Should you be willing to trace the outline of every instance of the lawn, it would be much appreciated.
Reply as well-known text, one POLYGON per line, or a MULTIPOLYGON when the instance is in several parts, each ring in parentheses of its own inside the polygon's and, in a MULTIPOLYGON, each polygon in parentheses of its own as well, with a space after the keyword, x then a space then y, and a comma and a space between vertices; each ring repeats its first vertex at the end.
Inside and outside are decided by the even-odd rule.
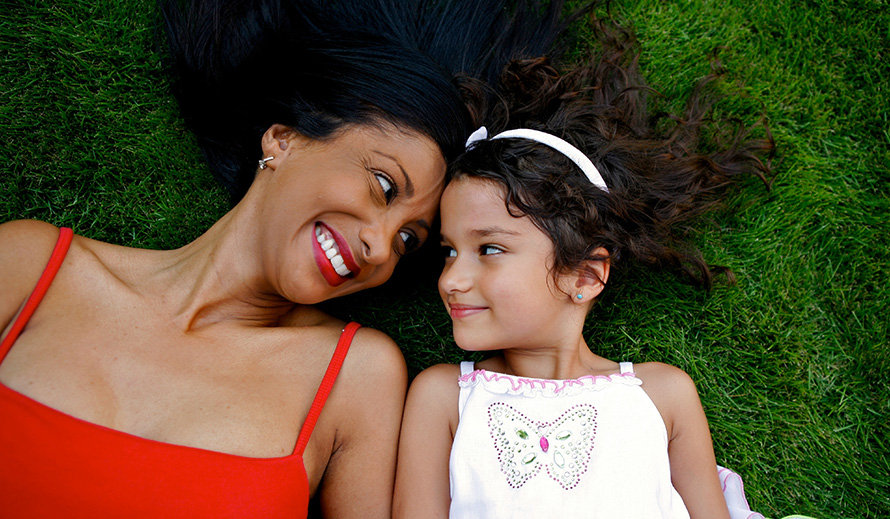
MULTIPOLYGON (((761 1, 619 0, 611 9, 635 27, 643 47, 642 65, 651 85, 665 97, 654 102, 672 109, 696 79, 710 72, 709 56, 716 48, 728 72, 723 89, 733 93, 719 107, 754 124, 762 114, 778 145, 772 190, 752 180, 741 185, 724 211, 701 223, 695 238, 709 260, 734 270, 736 284, 719 283, 707 294, 663 273, 627 271, 591 314, 586 331, 592 349, 609 358, 639 362, 657 360, 683 367, 696 381, 711 424, 718 461, 743 475, 752 508, 774 518, 797 512, 823 518, 890 518, 890 360, 888 356, 890 289, 890 194, 890 5, 885 1, 761 1)), ((35 218, 74 228, 79 234, 124 245, 152 248, 174 248, 196 237, 228 209, 226 196, 214 183, 178 113, 155 49, 153 2, 60 0, 53 2, 10 1, 0 7, 0 220, 35 218)), ((432 363, 462 359, 450 340, 450 324, 438 301, 428 258, 419 258, 426 269, 401 272, 395 285, 325 305, 331 312, 388 332, 402 346, 412 374, 432 363)))

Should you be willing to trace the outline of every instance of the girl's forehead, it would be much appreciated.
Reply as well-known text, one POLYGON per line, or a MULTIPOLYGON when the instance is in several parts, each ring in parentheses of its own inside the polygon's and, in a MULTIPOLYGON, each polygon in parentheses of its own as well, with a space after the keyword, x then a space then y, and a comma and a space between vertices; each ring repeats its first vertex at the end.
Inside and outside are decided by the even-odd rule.
POLYGON ((449 194, 450 198, 455 199, 472 199, 498 201, 503 205, 506 195, 506 188, 497 182, 491 180, 468 176, 461 176, 450 181, 446 187, 445 194, 449 194))
POLYGON ((468 234, 479 235, 488 235, 491 229, 499 229, 498 234, 506 234, 519 235, 538 230, 528 217, 517 217, 509 213, 505 204, 506 189, 498 183, 487 179, 479 179, 471 177, 462 177, 449 183, 442 198, 441 211, 442 232, 446 235, 468 234))
POLYGON ((489 217, 501 212, 507 214, 505 203, 506 190, 496 182, 470 177, 461 177, 449 182, 443 194, 441 206, 442 218, 446 219, 446 213, 452 213, 452 215, 465 215, 469 212, 475 212, 484 211, 489 217))

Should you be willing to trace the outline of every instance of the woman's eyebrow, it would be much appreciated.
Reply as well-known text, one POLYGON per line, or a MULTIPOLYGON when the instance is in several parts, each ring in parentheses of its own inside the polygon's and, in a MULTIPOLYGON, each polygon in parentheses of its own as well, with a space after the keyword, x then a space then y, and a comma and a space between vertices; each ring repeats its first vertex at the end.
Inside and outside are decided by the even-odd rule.
POLYGON ((414 187, 410 177, 406 171, 395 157, 381 151, 377 150, 372 150, 376 153, 393 161, 397 165, 399 169, 402 173, 404 178, 405 187, 404 192, 406 197, 409 198, 414 195, 414 187))

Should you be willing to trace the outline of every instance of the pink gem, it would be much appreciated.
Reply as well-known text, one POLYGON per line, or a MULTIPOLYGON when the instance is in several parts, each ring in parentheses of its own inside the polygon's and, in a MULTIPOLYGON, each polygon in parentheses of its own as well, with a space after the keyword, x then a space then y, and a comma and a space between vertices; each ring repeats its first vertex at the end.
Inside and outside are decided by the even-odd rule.
POLYGON ((542 436, 540 440, 540 445, 544 453, 548 452, 549 446, 549 442, 546 437, 542 436))

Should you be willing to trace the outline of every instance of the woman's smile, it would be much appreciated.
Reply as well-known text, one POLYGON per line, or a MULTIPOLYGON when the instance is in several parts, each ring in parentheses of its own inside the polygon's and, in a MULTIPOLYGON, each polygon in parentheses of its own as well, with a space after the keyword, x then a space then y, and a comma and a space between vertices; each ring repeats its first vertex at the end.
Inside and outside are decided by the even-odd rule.
POLYGON ((315 223, 315 242, 312 246, 316 262, 325 280, 332 286, 337 286, 360 274, 361 270, 354 260, 348 244, 342 235, 321 223, 315 223))

